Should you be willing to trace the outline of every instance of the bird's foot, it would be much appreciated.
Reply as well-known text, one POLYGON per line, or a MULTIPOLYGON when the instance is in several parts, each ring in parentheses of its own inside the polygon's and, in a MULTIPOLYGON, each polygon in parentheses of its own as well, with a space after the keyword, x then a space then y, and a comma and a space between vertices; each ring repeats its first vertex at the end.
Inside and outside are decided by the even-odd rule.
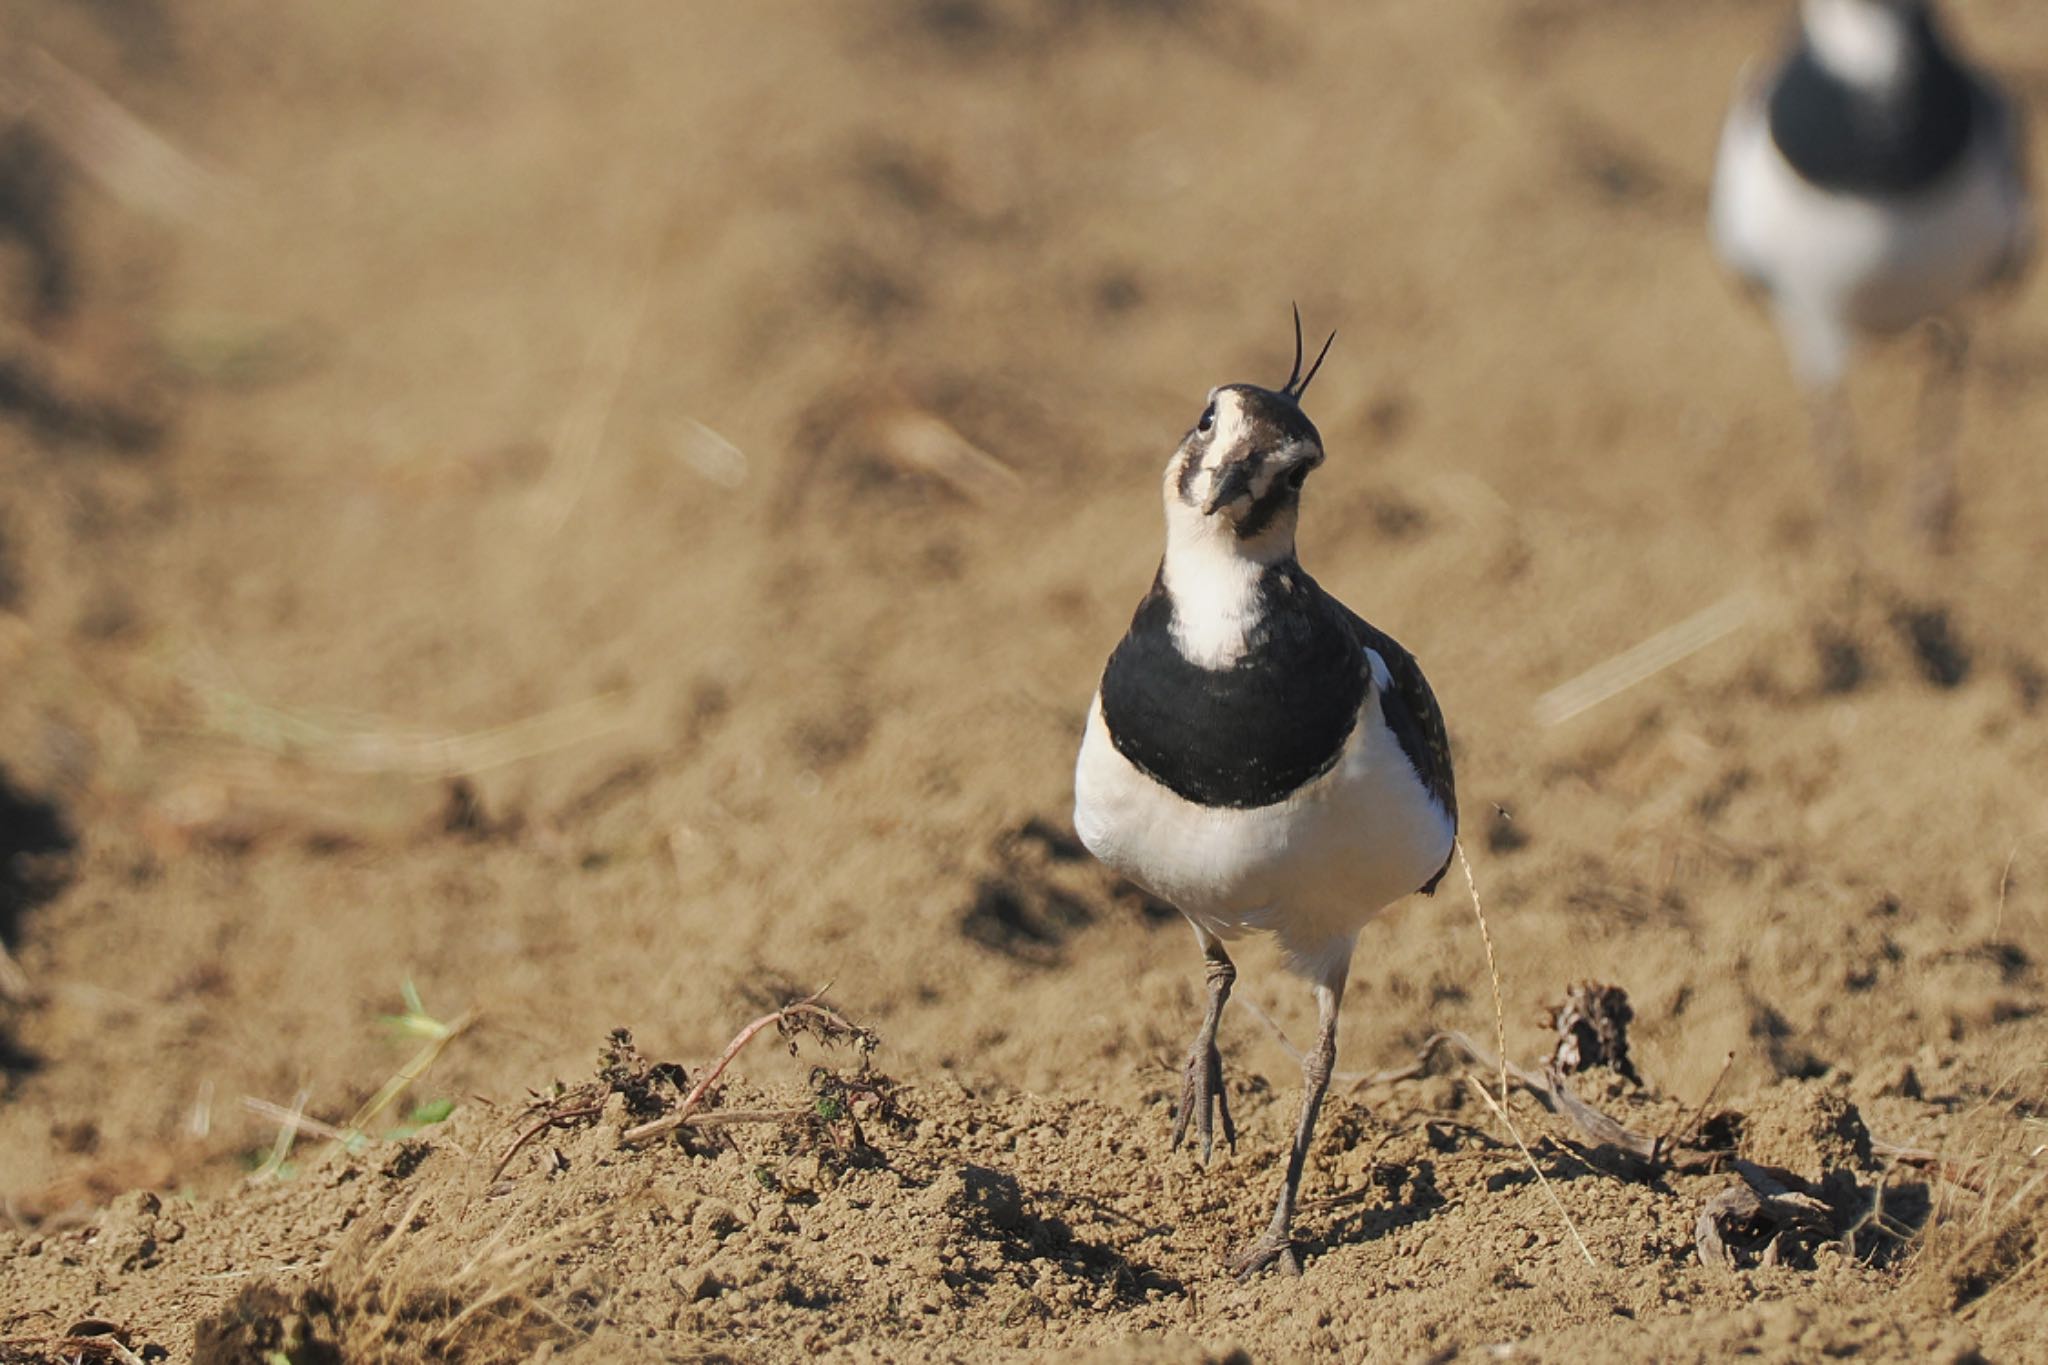
POLYGON ((1171 1147, 1177 1150, 1185 1137, 1191 1116, 1195 1120, 1203 1164, 1207 1164, 1212 1157, 1215 1119, 1219 1113, 1225 1142, 1234 1150, 1236 1138, 1234 1123, 1229 1111, 1220 1054, 1212 1038, 1198 1038, 1184 1066, 1182 1087, 1171 1134, 1171 1147))
POLYGON ((1299 1277, 1302 1273, 1300 1261, 1292 1241, 1286 1236, 1269 1231, 1233 1258, 1230 1264, 1231 1273, 1241 1281, 1248 1281, 1270 1270, 1277 1270, 1289 1277, 1299 1277))

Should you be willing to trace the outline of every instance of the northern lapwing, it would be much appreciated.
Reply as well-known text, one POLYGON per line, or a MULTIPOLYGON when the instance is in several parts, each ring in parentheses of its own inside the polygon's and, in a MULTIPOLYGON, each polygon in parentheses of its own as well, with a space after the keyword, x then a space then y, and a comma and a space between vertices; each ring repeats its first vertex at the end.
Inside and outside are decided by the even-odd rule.
POLYGON ((1957 502, 1953 446, 1966 334, 1957 310, 1971 298, 2019 277, 2031 251, 2032 229, 2019 112, 1987 75, 1960 56, 1927 0, 1802 0, 1789 48, 1759 77, 1745 73, 1721 136, 1709 211, 1712 243, 1725 265, 1767 300, 1811 409, 1812 437, 1833 511, 1854 532, 1860 528, 1861 492, 1843 383, 1858 341, 1933 319, 1933 354, 1919 413, 1921 461, 1913 512, 1923 534, 1938 547, 1949 539, 1957 502))
POLYGON ((1237 383, 1214 389, 1164 470, 1165 551, 1152 585, 1101 676, 1077 762, 1075 824, 1081 840, 1099 859, 1185 914, 1206 962, 1207 1009, 1186 1061, 1170 1141, 1177 1148, 1194 1120, 1205 1164, 1213 1151, 1214 1118, 1235 1146, 1216 1034, 1236 973, 1224 943, 1257 931, 1275 936, 1288 967, 1312 986, 1319 1011, 1318 1037, 1303 1059, 1303 1095, 1282 1188, 1266 1231, 1231 1262, 1242 1278, 1276 1266, 1300 1273, 1290 1230, 1308 1148, 1334 1062, 1338 1016, 1358 931, 1391 901, 1435 888, 1449 864, 1457 825, 1453 772, 1442 714, 1416 659, 1321 588, 1296 558, 1297 519, 1305 479, 1325 459, 1321 437, 1300 403, 1330 343, 1304 375, 1299 314, 1295 317, 1295 368, 1279 390, 1237 383))

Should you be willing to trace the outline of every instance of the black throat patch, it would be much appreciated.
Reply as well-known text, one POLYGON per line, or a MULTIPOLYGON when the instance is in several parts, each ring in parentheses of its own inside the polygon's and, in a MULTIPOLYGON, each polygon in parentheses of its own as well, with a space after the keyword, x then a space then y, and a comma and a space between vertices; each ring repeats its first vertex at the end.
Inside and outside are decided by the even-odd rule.
POLYGON ((1103 719, 1115 747, 1130 763, 1190 802, 1213 807, 1248 808, 1276 803, 1334 766, 1354 728, 1369 685, 1368 664, 1345 619, 1296 561, 1289 559, 1266 570, 1258 586, 1260 615, 1243 656, 1227 669, 1205 669, 1182 656, 1171 635, 1174 607, 1160 573, 1106 667, 1101 686, 1103 719))
POLYGON ((1978 85, 1954 58, 1924 10, 1907 19, 1912 68, 1894 88, 1872 91, 1849 83, 1823 65, 1804 36, 1772 87, 1768 107, 1769 131, 1778 150, 1801 177, 1820 189, 1875 196, 1908 194, 1938 181, 1966 152, 1978 114, 1978 85))

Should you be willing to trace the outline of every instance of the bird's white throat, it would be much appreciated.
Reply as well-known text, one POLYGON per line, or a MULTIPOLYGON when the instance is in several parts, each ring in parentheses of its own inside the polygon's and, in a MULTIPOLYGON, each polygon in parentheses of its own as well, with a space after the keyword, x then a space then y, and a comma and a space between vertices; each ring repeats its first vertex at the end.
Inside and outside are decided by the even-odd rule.
POLYGON ((1850 84, 1873 89, 1894 86, 1907 77, 1915 59, 1910 30, 1911 7, 1894 0, 1801 0, 1801 23, 1814 55, 1829 71, 1850 84))
POLYGON ((1259 614, 1259 583, 1266 568, 1286 558, 1293 550, 1294 511, 1288 508, 1262 535, 1244 541, 1222 514, 1206 515, 1170 496, 1166 500, 1167 536, 1162 575, 1174 605, 1173 634, 1181 653, 1192 662, 1209 669, 1228 668, 1244 655, 1259 614))

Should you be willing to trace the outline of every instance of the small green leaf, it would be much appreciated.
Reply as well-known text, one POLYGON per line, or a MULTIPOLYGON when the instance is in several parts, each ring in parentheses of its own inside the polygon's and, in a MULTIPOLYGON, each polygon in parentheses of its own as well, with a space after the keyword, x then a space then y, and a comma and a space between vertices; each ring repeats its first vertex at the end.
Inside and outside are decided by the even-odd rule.
POLYGON ((418 1103, 406 1118, 407 1124, 414 1127, 422 1127, 443 1122, 452 1114, 456 1103, 451 1099, 444 1098, 418 1103))

